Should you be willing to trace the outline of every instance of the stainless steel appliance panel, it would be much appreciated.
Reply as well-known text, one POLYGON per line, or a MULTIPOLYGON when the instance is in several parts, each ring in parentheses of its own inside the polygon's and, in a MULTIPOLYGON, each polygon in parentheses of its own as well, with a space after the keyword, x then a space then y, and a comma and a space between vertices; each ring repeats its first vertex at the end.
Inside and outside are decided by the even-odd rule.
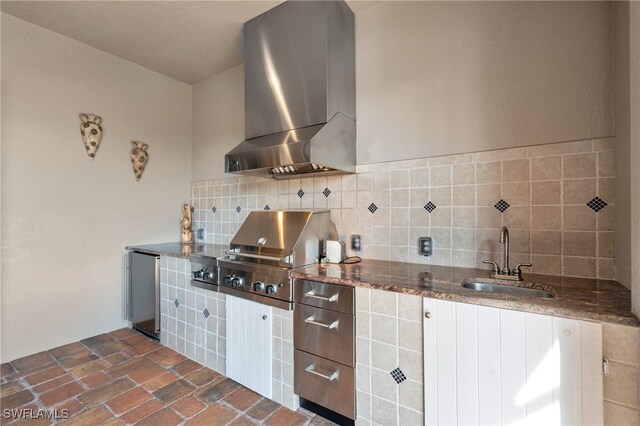
POLYGON ((290 309, 292 300, 292 292, 291 281, 289 277, 289 269, 285 268, 272 267, 258 264, 227 259, 218 259, 220 279, 220 284, 219 291, 225 293, 267 304, 285 309, 290 309), (279 300, 287 303, 285 304, 276 304, 270 303, 267 299, 279 300))
POLYGON ((300 303, 349 314, 355 314, 354 291, 353 287, 342 286, 305 280, 295 280, 294 285, 294 302, 300 303))
POLYGON ((355 369, 296 349, 294 353, 294 393, 302 397, 352 419, 356 418, 355 399, 355 369))
POLYGON ((355 366, 354 336, 355 326, 354 315, 341 313, 320 308, 296 304, 294 311, 294 348, 302 350, 353 367, 355 366))
POLYGON ((145 333, 155 338, 159 338, 160 327, 160 257, 155 255, 131 252, 129 261, 130 271, 130 282, 129 286, 131 306, 130 319, 134 328, 145 333))
POLYGON ((310 1, 308 2, 285 2, 246 23, 244 27, 245 87, 245 134, 247 140, 255 137, 327 122, 327 7, 325 1, 310 1))
POLYGON ((189 259, 191 266, 191 285, 197 287, 212 291, 218 291, 218 267, 216 258, 198 255, 191 255, 189 259))

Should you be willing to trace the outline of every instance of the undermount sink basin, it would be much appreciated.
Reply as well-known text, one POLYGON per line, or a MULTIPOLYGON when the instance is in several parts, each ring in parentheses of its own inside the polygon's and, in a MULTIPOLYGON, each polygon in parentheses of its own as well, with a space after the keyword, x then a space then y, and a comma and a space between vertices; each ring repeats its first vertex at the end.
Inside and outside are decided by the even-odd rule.
POLYGON ((461 283, 462 287, 473 290, 491 293, 495 293, 508 294, 516 296, 527 297, 554 298, 555 296, 552 291, 548 291, 543 289, 527 286, 535 286, 535 284, 529 283, 522 283, 518 282, 501 284, 503 283, 475 280, 466 280, 461 283))

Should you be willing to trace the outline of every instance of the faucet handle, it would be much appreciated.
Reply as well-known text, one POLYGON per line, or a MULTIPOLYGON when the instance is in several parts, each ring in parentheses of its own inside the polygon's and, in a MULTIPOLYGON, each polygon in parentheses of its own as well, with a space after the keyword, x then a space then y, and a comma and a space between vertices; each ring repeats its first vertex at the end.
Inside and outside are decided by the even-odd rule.
POLYGON ((515 268, 513 270, 512 275, 516 276, 520 282, 522 279, 522 274, 521 267, 532 267, 532 264, 530 263, 519 263, 521 264, 517 264, 515 268))
POLYGON ((483 260, 483 263, 486 264, 492 264, 493 266, 492 271, 494 274, 498 274, 500 271, 499 265, 496 262, 488 260, 483 260))
POLYGON ((532 264, 530 263, 520 263, 519 265, 518 263, 514 269, 514 273, 516 271, 520 271, 520 268, 523 267, 532 267, 532 264))

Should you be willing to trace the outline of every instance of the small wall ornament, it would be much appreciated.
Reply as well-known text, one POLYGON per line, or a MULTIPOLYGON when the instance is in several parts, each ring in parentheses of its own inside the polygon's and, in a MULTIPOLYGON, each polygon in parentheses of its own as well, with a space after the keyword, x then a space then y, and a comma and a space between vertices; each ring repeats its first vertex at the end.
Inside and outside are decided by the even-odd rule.
POLYGON ((193 240, 192 229, 191 230, 192 222, 192 210, 189 204, 183 204, 183 217, 180 223, 181 231, 181 244, 188 245, 192 244, 193 240))
POLYGON ((130 154, 133 170, 136 178, 136 182, 140 180, 146 166, 148 162, 148 155, 147 150, 149 145, 140 141, 131 141, 130 143, 132 148, 130 154))
POLYGON ((87 154, 92 161, 94 159, 102 137, 102 130, 101 126, 102 118, 98 115, 86 113, 80 113, 79 117, 81 121, 80 129, 87 154))

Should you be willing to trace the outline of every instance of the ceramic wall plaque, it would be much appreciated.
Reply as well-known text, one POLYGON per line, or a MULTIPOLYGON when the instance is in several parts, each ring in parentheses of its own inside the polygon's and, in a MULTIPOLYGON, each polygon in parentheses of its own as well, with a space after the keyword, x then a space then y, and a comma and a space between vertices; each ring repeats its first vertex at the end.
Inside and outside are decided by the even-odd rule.
POLYGON ((147 152, 148 146, 146 143, 139 141, 131 141, 130 143, 132 148, 130 154, 133 170, 137 181, 140 180, 146 166, 148 162, 148 154, 147 152))
POLYGON ((81 121, 80 130, 87 154, 90 159, 94 159, 102 137, 102 130, 101 126, 102 118, 98 115, 86 113, 80 113, 79 117, 81 121))

